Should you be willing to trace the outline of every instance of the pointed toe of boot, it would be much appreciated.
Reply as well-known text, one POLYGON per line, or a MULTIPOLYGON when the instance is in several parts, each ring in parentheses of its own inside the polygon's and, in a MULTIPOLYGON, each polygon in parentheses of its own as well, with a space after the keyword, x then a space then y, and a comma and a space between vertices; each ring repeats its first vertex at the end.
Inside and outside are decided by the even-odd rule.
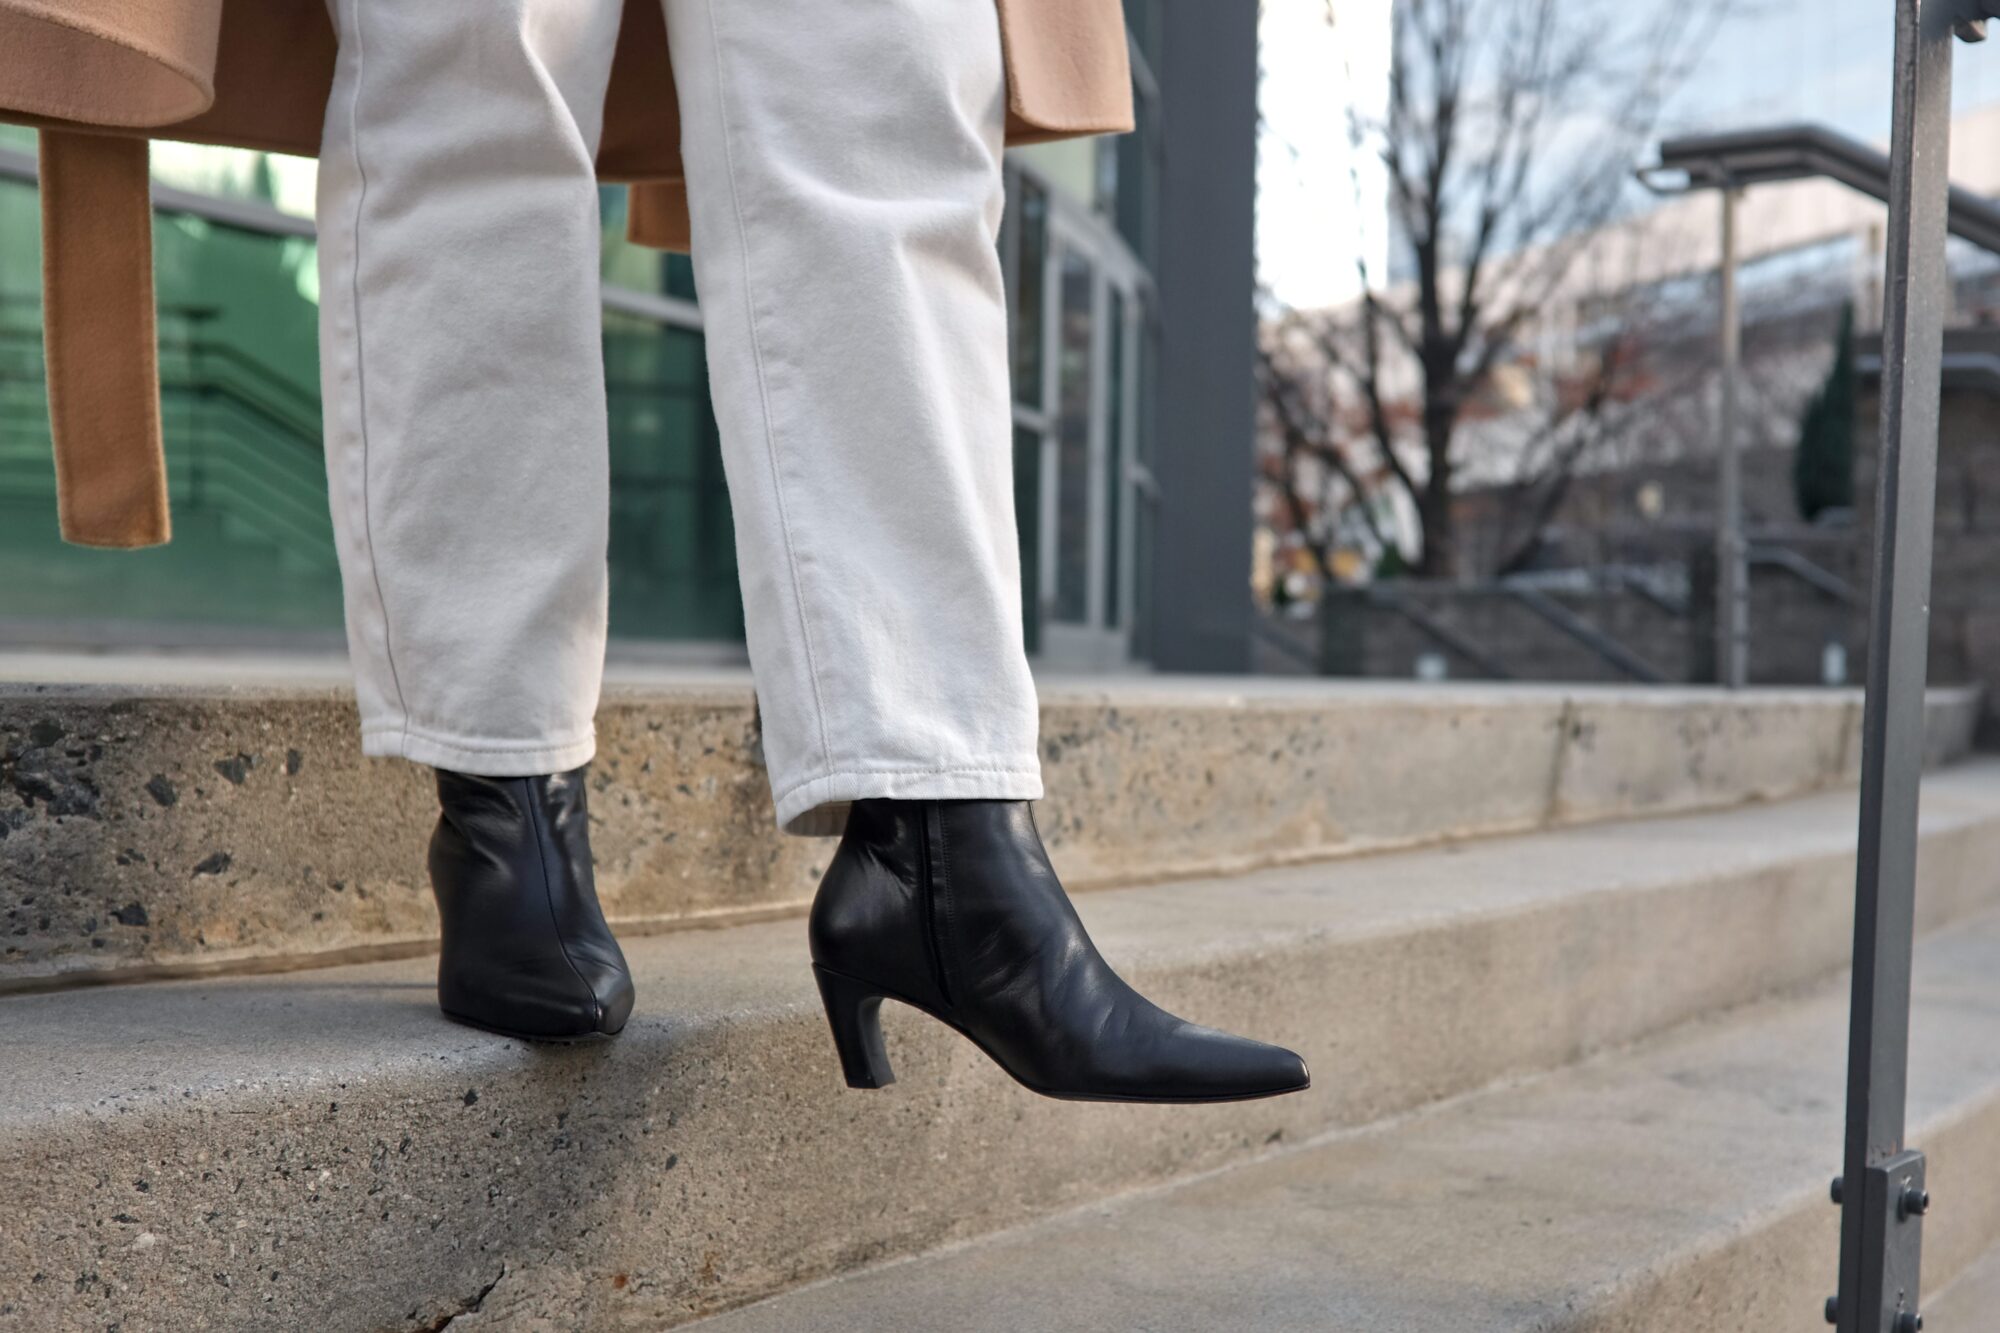
POLYGON ((1192 1103, 1258 1099, 1304 1090, 1311 1083, 1305 1061, 1290 1049, 1162 1015, 1169 1025, 1146 1057, 1130 1061, 1113 1061, 1115 1068, 1098 1070, 1097 1086, 1108 1099, 1192 1103))
POLYGON ((1190 1100, 1241 1100, 1280 1095, 1305 1090, 1311 1083, 1305 1059, 1287 1048, 1209 1029, 1200 1029, 1205 1035, 1203 1055, 1182 1081, 1190 1100))
POLYGON ((1310 1070, 1303 1056, 1282 1047, 1274 1047, 1283 1057, 1282 1077, 1287 1081, 1282 1091, 1303 1091, 1309 1089, 1311 1085, 1310 1070))
POLYGON ((596 992, 600 998, 596 1030, 599 1035, 613 1036, 622 1031, 628 1021, 635 1002, 635 989, 629 973, 621 972, 597 988, 596 992))
POLYGON ((625 1026, 634 1003, 634 985, 621 957, 593 964, 568 954, 552 939, 545 947, 528 950, 501 960, 489 955, 468 959, 462 949, 449 950, 440 959, 439 1003, 446 1016, 462 1024, 525 1040, 568 1042, 613 1036, 625 1026))
POLYGON ((440 986, 440 1009, 453 1022, 522 1040, 568 1042, 614 1035, 624 1020, 614 1017, 593 993, 570 991, 549 993, 517 986, 500 993, 472 991, 440 986))

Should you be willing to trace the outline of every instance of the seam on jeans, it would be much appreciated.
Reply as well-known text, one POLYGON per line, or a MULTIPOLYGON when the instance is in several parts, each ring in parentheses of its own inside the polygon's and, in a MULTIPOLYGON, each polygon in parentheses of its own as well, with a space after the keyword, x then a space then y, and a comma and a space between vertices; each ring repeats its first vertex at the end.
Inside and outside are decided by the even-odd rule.
POLYGON ((1017 776, 1039 776, 1040 768, 1021 768, 954 765, 946 767, 926 768, 892 768, 832 770, 797 782, 775 793, 774 800, 780 801, 808 787, 838 778, 887 776, 910 777, 963 775, 968 776, 1000 775, 1017 776))
POLYGON ((373 542, 370 473, 370 458, 361 301, 361 235, 368 184, 361 154, 358 111, 365 68, 365 42, 362 31, 362 9, 367 0, 353 0, 351 8, 355 56, 355 73, 349 105, 350 154, 358 183, 351 226, 350 296, 352 320, 357 429, 360 444, 361 496, 361 537, 380 614, 384 657, 403 720, 402 735, 409 738, 409 711, 394 660, 392 630, 373 542))
POLYGON ((721 44, 714 0, 704 0, 714 70, 716 110, 731 212, 737 231, 744 297, 743 304, 756 378, 774 497, 797 613, 807 672, 811 686, 824 763, 831 769, 832 761, 825 706, 784 491, 761 339, 758 330, 755 295, 752 289, 748 239, 733 156, 721 44))
POLYGON ((549 911, 553 935, 565 961, 592 1004, 594 1024, 601 1023, 603 1015, 602 1005, 595 990, 584 977, 571 956, 554 903, 553 876, 550 871, 548 847, 542 835, 541 824, 543 809, 531 784, 525 779, 511 779, 520 783, 530 827, 536 842, 537 854, 544 882, 544 899, 549 911))

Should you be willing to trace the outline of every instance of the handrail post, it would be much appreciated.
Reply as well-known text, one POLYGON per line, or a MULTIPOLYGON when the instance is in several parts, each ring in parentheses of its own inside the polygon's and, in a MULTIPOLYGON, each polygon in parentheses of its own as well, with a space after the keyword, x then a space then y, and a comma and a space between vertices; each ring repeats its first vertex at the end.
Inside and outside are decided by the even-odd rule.
POLYGON ((1744 688, 1748 678, 1748 566, 1742 502, 1739 411, 1742 325, 1739 285, 1738 211, 1742 187, 1725 178, 1718 192, 1720 203, 1720 368, 1719 455, 1716 635, 1718 683, 1731 690, 1744 688))
POLYGON ((1833 1192, 1842 1209, 1838 1295, 1826 1311, 1841 1333, 1912 1333, 1921 1328, 1919 1297, 1921 1217, 1928 1205, 1923 1154, 1908 1150, 1904 1139, 1919 783, 1925 751, 1924 710, 1943 328, 1948 286, 1946 263, 1951 62, 1954 33, 1978 0, 1896 0, 1893 117, 1884 317, 1883 379, 1858 845, 1844 1167, 1833 1192))

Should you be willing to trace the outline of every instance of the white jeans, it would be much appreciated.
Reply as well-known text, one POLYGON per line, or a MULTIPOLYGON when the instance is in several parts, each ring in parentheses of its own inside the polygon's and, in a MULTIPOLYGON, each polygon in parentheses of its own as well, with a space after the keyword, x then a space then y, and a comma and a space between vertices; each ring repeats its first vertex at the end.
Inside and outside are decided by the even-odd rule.
MULTIPOLYGON (((852 798, 1037 798, 1037 704, 1022 645, 1004 301, 995 241, 1002 207, 1003 65, 994 0, 852 0, 803 8, 784 0, 664 0, 676 71, 710 379, 733 506, 747 633, 778 820, 790 832, 836 832, 852 798)), ((605 636, 609 483, 599 297, 599 217, 593 162, 622 0, 481 0, 476 4, 330 0, 341 42, 319 173, 321 339, 329 476, 365 751, 496 777, 565 770, 591 759, 605 636)))

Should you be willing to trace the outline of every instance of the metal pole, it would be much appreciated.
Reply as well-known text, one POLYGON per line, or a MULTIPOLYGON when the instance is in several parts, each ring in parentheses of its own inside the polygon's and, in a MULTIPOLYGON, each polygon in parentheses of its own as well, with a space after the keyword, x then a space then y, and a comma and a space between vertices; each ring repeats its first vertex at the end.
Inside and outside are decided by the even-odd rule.
POLYGON ((1737 208, 1742 191, 1726 181, 1721 191, 1720 328, 1721 373, 1719 439, 1720 464, 1717 545, 1718 586, 1716 608, 1717 680, 1728 689, 1741 689, 1747 682, 1747 552, 1742 529, 1741 464, 1739 449, 1739 391, 1741 352, 1741 317, 1738 276, 1737 208))
POLYGON ((1884 311, 1883 388, 1860 809, 1844 1170, 1834 1192, 1842 1208, 1839 1294, 1827 1311, 1842 1333, 1916 1333, 1919 1319, 1920 1217, 1928 1205, 1922 1156, 1904 1143, 1918 795, 1924 750, 1924 707, 1946 266, 1951 47, 1959 11, 1952 0, 1896 0, 1893 123, 1884 311))

